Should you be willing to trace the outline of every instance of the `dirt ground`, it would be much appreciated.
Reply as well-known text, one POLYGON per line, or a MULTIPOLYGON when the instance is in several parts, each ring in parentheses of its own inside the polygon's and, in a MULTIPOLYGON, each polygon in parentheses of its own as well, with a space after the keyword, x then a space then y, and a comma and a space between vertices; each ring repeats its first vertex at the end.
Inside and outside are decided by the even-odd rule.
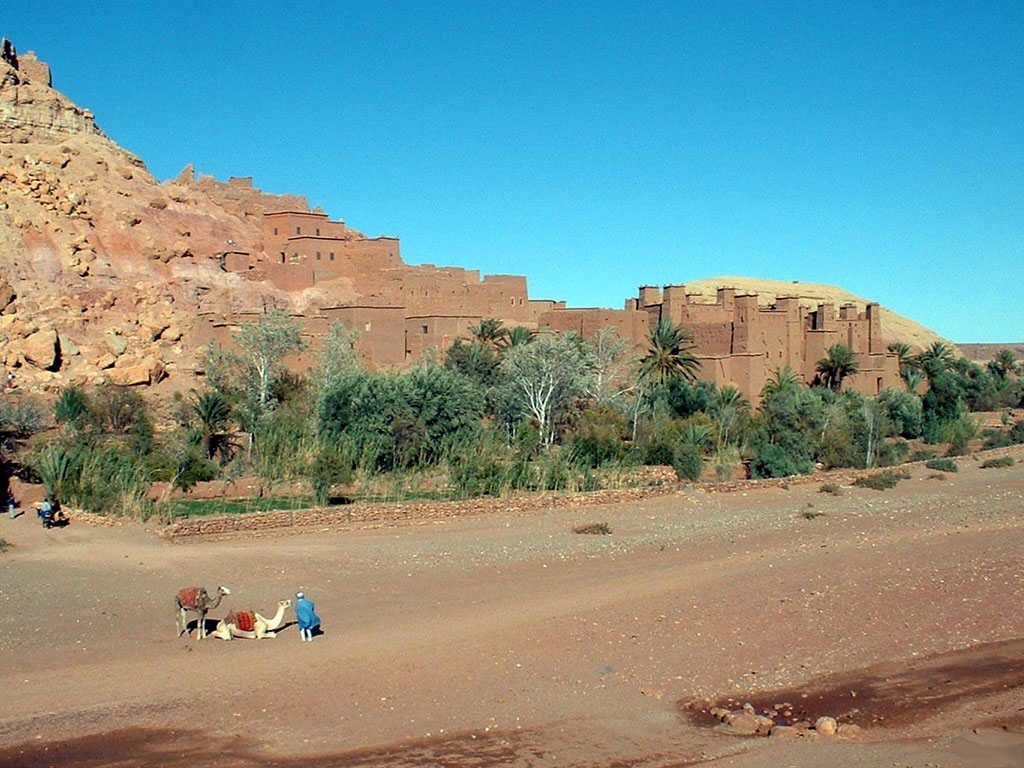
POLYGON ((838 496, 818 492, 817 484, 719 494, 689 490, 628 505, 463 518, 438 522, 166 543, 141 526, 42 528, 34 517, 0 518, 0 536, 12 545, 0 557, 0 766, 456 766, 717 766, 1024 767, 1024 466, 981 470, 977 460, 963 459, 960 473, 940 476, 922 468, 892 491, 845 487, 838 496), (272 614, 277 602, 303 588, 316 602, 325 634, 301 644, 294 623, 263 641, 175 638, 173 594, 189 584, 230 586, 232 593, 211 619, 234 607, 272 614), (863 727, 855 737, 741 738, 721 732, 692 701, 791 702, 805 718, 828 714, 863 727), (575 535, 572 527, 600 521, 611 526, 611 535, 575 535))

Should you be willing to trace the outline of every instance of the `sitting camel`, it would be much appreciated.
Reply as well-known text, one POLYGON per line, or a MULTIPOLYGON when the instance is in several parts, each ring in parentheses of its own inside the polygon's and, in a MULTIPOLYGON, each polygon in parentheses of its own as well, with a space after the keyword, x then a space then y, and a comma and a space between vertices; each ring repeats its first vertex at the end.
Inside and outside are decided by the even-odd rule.
POLYGON ((283 623, 285 610, 293 604, 289 598, 278 602, 277 612, 271 619, 253 611, 231 611, 218 624, 216 630, 212 632, 210 636, 230 641, 233 637, 252 639, 273 638, 277 636, 275 632, 283 623))
POLYGON ((197 639, 203 639, 206 635, 205 622, 208 611, 218 607, 224 596, 232 594, 228 587, 222 586, 218 587, 216 599, 211 598, 205 588, 192 586, 180 589, 175 598, 176 608, 176 619, 179 637, 187 632, 188 622, 187 613, 193 612, 198 614, 197 631, 197 639))

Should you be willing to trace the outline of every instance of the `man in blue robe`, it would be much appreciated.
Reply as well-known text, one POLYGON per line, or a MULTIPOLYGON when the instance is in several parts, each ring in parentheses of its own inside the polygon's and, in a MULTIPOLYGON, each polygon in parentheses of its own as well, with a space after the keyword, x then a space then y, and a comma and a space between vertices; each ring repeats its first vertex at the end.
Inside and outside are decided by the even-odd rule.
POLYGON ((303 592, 297 592, 296 597, 295 610, 300 632, 300 641, 312 641, 314 632, 319 626, 321 622, 320 617, 316 614, 314 603, 306 597, 303 592))

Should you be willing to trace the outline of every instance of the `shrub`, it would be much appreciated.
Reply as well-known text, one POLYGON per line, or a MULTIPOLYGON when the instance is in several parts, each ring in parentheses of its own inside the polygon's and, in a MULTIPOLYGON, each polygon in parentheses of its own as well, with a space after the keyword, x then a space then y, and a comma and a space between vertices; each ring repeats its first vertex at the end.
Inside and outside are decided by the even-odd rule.
POLYGON ((81 387, 72 385, 61 390, 55 405, 55 418, 58 423, 65 423, 77 429, 83 427, 89 418, 90 410, 88 399, 81 387))
POLYGON ((624 437, 628 431, 625 417, 619 412, 607 406, 598 406, 588 409, 581 415, 571 440, 572 450, 575 459, 582 464, 595 468, 621 458, 624 452, 624 437))
POLYGON ((909 461, 913 462, 926 461, 935 457, 936 455, 934 451, 924 450, 916 450, 909 456, 909 461))
POLYGON ((894 433, 905 438, 916 438, 921 436, 922 426, 922 399, 912 392, 891 387, 883 390, 877 397, 877 401, 891 424, 894 433))
POLYGON ((843 494, 838 484, 834 483, 824 483, 819 489, 819 493, 827 493, 831 495, 837 496, 843 494))
POLYGON ((853 484, 859 487, 864 487, 876 490, 884 490, 892 488, 896 486, 900 480, 909 478, 908 473, 889 470, 858 478, 853 484))
POLYGON ((965 414, 948 424, 943 432, 944 439, 950 444, 947 455, 952 456, 962 455, 967 452, 970 442, 979 436, 980 429, 978 423, 970 414, 965 414))
POLYGON ((45 411, 34 399, 21 396, 10 396, 0 399, 0 432, 6 431, 18 437, 26 437, 41 430, 45 424, 45 411))
POLYGON ((929 469, 947 472, 958 472, 958 467, 955 461, 950 458, 934 458, 926 462, 925 466, 929 469))
POLYGON ((598 523, 586 524, 578 526, 573 529, 573 532, 577 534, 602 535, 608 535, 612 533, 610 526, 605 522, 598 523))
POLYGON ((891 441, 884 441, 878 445, 876 457, 876 466, 890 466, 901 463, 907 460, 907 456, 909 452, 909 444, 903 440, 898 439, 891 441))
POLYGON ((783 477, 800 474, 809 474, 813 469, 813 465, 809 458, 799 455, 795 457, 791 456, 780 446, 769 443, 761 446, 751 462, 750 467, 750 474, 752 478, 764 478, 783 477))
POLYGON ((1006 456, 986 460, 979 466, 982 468, 1003 468, 1013 466, 1014 460, 1012 457, 1006 456))
POLYGON ((697 447, 689 444, 682 444, 676 448, 673 458, 672 465, 679 479, 695 481, 699 480, 704 467, 704 459, 697 447))
POLYGON ((995 448, 1024 443, 1024 419, 1015 424, 1008 430, 991 430, 986 432, 986 438, 984 444, 984 448, 995 448))

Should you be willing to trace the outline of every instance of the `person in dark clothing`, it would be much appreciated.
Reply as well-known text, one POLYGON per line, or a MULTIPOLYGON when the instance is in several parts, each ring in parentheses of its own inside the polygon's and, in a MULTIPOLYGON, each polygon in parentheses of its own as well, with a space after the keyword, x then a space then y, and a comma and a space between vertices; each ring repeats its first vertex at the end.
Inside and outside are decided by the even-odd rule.
POLYGON ((319 626, 321 622, 320 617, 316 614, 314 603, 309 599, 301 591, 296 594, 295 610, 300 632, 300 641, 312 641, 314 632, 319 626))

